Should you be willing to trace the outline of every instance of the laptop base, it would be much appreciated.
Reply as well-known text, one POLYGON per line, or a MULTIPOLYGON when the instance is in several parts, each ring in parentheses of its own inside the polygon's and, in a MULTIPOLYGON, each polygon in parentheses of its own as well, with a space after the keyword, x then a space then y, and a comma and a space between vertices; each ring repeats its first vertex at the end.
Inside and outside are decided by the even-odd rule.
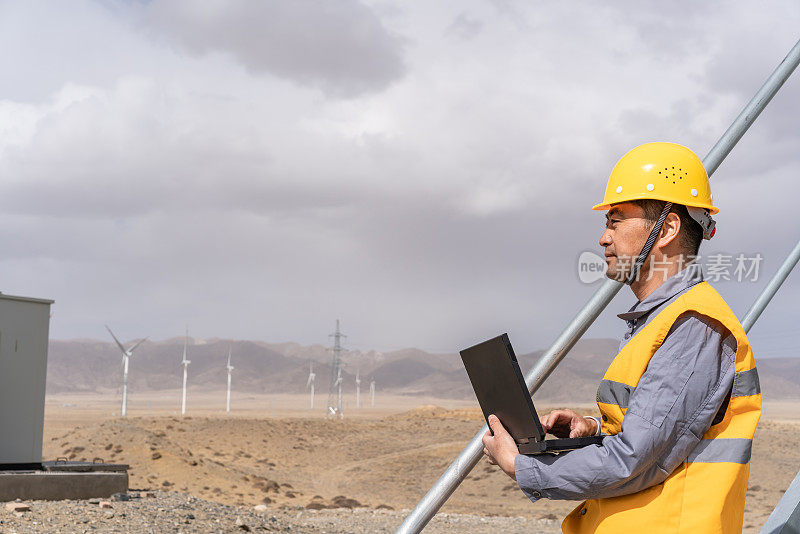
POLYGON ((522 444, 517 444, 520 454, 527 455, 531 455, 555 453, 566 452, 590 445, 601 445, 602 441, 605 436, 601 435, 599 436, 594 436, 574 438, 549 439, 541 441, 532 441, 522 444))

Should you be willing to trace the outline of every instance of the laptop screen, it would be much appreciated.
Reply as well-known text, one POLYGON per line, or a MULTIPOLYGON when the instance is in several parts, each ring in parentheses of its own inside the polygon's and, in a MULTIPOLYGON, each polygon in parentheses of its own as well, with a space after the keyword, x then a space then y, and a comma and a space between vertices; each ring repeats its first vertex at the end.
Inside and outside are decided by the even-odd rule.
POLYGON ((505 427, 518 443, 526 443, 530 441, 543 441, 545 436, 507 334, 501 335, 459 352, 485 418, 492 414, 496 415, 505 427))

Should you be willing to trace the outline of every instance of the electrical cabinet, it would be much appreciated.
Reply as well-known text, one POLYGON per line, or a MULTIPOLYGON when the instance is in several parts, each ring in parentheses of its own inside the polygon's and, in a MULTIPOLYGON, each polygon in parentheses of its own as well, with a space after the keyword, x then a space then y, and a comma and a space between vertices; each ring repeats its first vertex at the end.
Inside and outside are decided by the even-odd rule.
POLYGON ((51 300, 37 299, 0 294, 0 464, 39 464, 42 460, 42 447, 50 312, 51 300))

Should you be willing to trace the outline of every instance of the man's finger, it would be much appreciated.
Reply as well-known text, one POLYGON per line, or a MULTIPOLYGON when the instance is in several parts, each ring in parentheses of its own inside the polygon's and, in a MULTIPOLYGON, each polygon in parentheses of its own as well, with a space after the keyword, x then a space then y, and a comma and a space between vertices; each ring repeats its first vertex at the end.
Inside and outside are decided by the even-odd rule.
POLYGON ((549 414, 544 416, 540 416, 540 422, 545 431, 549 430, 552 426, 550 422, 550 416, 549 414))
POLYGON ((550 430, 554 427, 560 422, 562 414, 561 410, 554 410, 547 415, 547 429, 550 430))
POLYGON ((488 419, 489 425, 491 429, 495 436, 499 434, 506 433, 506 431, 499 419, 494 415, 490 415, 488 419))

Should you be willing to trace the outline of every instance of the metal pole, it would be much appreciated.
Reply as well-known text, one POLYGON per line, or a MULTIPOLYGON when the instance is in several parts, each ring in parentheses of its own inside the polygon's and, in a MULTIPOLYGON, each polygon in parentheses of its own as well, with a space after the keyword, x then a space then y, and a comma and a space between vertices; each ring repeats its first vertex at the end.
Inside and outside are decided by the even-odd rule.
POLYGON ((795 246, 767 285, 751 306, 741 322, 745 332, 749 331, 776 293, 800 259, 800 240, 795 246))
MULTIPOLYGON (((800 41, 798 41, 786 57, 770 76, 706 156, 702 162, 710 177, 795 69, 800 61, 800 41)), ((396 532, 400 534, 420 532, 479 461, 482 454, 482 437, 488 427, 484 424, 481 428, 407 517, 396 532)), ((622 283, 608 279, 599 288, 552 345, 525 377, 527 386, 532 394, 536 391, 622 287, 622 283)))
POLYGON ((798 41, 785 57, 727 130, 717 142, 703 161, 704 166, 709 176, 716 170, 751 125, 794 71, 800 62, 800 41, 798 41))
POLYGON ((800 531, 800 502, 800 472, 797 474, 767 520, 759 534, 779 534, 784 533, 788 534, 800 531))

